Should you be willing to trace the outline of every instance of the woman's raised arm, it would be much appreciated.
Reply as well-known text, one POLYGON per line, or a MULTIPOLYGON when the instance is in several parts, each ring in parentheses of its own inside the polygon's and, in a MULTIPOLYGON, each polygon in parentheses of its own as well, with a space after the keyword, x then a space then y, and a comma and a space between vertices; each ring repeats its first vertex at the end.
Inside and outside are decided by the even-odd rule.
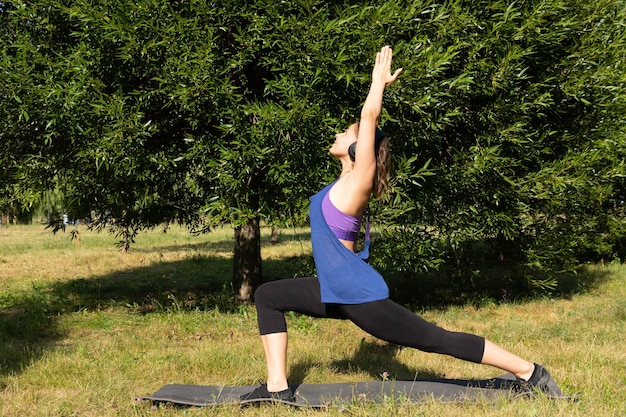
POLYGON ((358 137, 355 155, 356 153, 355 163, 353 171, 353 179, 358 182, 357 186, 367 193, 371 191, 372 183, 376 168, 376 162, 374 146, 375 134, 382 108, 383 95, 385 87, 393 83, 401 72, 402 68, 397 68, 393 74, 391 70, 393 51, 389 46, 385 46, 377 53, 372 75, 372 82, 361 112, 358 137))

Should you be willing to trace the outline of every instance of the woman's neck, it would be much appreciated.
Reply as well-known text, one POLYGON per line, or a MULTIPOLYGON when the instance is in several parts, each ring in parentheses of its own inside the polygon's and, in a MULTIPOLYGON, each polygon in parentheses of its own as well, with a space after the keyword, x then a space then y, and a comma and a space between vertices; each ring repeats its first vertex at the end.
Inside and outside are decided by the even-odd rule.
POLYGON ((339 178, 341 178, 353 171, 354 166, 354 163, 351 161, 348 162, 344 160, 342 160, 342 169, 339 178))

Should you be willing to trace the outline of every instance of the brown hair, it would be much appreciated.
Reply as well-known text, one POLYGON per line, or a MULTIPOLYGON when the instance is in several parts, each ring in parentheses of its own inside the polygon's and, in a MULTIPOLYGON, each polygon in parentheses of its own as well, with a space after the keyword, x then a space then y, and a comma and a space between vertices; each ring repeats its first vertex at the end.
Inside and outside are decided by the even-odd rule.
POLYGON ((372 189, 373 195, 377 198, 382 198, 386 196, 388 189, 391 170, 391 156, 388 137, 385 135, 380 141, 376 150, 376 172, 374 177, 373 190, 372 189))

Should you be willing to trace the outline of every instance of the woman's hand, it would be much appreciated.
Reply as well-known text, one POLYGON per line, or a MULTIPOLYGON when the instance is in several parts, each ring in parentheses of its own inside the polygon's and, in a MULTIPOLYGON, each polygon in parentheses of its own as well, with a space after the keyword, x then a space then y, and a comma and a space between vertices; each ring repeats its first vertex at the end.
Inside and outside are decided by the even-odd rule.
POLYGON ((402 68, 397 68, 393 74, 391 72, 391 68, 393 52, 390 46, 385 46, 377 53, 374 68, 372 74, 372 82, 382 82, 386 87, 395 81, 402 70, 402 68))

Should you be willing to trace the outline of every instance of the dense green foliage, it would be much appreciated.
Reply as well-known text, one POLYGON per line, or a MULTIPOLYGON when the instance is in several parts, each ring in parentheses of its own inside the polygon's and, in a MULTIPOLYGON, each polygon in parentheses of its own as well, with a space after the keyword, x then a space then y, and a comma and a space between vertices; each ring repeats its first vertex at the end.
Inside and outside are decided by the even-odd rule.
POLYGON ((626 105, 626 39, 625 35, 626 9, 624 1, 543 1, 510 3, 498 2, 447 3, 433 8, 402 47, 411 58, 402 85, 397 102, 387 109, 398 121, 397 141, 405 155, 417 155, 413 167, 429 163, 427 180, 415 181, 410 178, 415 167, 405 168, 401 161, 397 194, 390 212, 385 262, 391 262, 392 268, 411 272, 418 268, 446 266, 445 272, 462 277, 459 288, 479 280, 482 272, 506 261, 534 286, 552 286, 557 272, 575 267, 580 262, 616 256, 623 248, 624 225, 623 220, 625 135, 624 120, 626 105))
POLYGON ((550 286, 554 272, 571 268, 582 261, 621 255, 623 239, 624 151, 626 20, 624 0, 469 1, 327 2, 315 0, 288 2, 113 0, 80 1, 34 0, 2 3, 0 70, 5 81, 0 87, 1 205, 29 207, 41 200, 45 190, 57 188, 65 195, 65 207, 72 217, 92 217, 94 227, 110 227, 121 235, 125 249, 140 230, 175 220, 201 231, 226 222, 237 229, 235 288, 258 285, 261 276, 258 234, 259 219, 272 223, 304 221, 308 196, 337 172, 325 152, 335 133, 356 118, 367 89, 373 54, 385 43, 395 47, 396 65, 404 68, 400 81, 388 90, 382 123, 392 139, 396 171, 390 200, 376 206, 376 223, 387 225, 377 245, 377 266, 409 273, 440 268, 462 277, 461 282, 480 278, 480 271, 502 262, 519 267, 519 274, 537 286, 550 286))

